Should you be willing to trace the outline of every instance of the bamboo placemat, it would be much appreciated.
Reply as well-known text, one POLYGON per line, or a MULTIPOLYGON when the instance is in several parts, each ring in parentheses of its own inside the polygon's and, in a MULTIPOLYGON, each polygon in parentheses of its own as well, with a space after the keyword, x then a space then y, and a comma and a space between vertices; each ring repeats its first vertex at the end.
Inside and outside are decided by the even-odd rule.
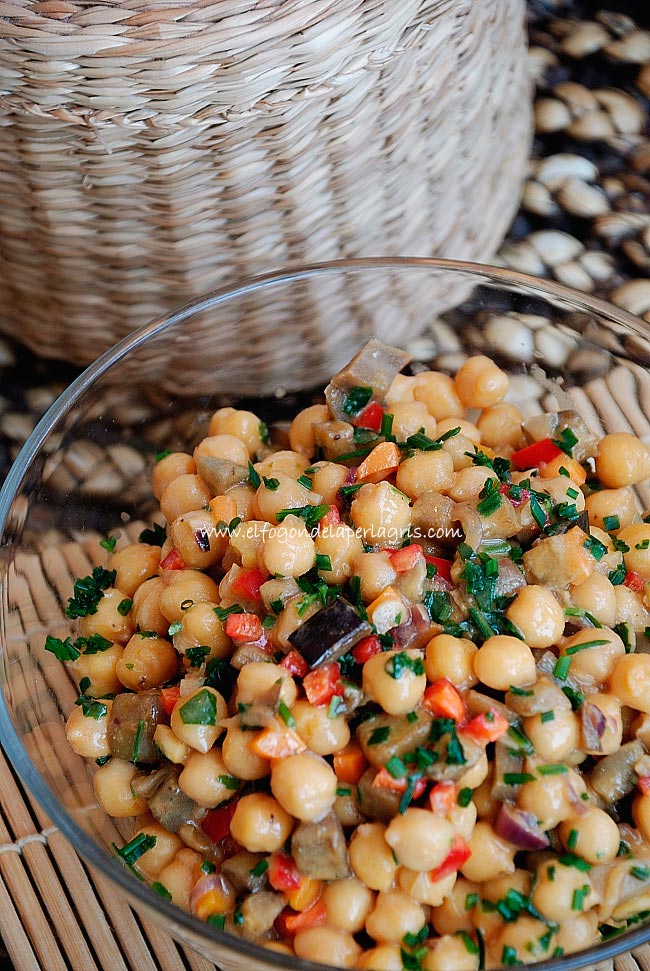
MULTIPOLYGON (((592 3, 564 3, 559 0, 529 0, 530 65, 536 82, 537 137, 522 206, 500 255, 504 264, 599 294, 650 320, 650 11, 639 13, 640 4, 612 1, 607 13, 592 3)), ((92 874, 23 788, 0 750, 0 965, 25 971, 210 971, 215 967, 192 951, 183 948, 130 909, 104 880, 92 874)), ((77 372, 67 365, 43 361, 0 338, 0 477, 5 471, 42 413, 77 372)), ((85 480, 120 473, 118 458, 89 454, 82 457, 74 473, 85 480)), ((650 944, 613 961, 616 971, 650 971, 650 944)), ((426 338, 419 342, 425 358, 426 338)))

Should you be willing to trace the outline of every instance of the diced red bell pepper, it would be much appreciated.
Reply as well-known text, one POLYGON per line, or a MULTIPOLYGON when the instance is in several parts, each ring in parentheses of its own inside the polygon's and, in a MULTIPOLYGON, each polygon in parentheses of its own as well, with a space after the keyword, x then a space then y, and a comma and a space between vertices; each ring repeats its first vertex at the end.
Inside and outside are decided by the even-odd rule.
POLYGON ((306 662, 300 653, 296 650, 290 650, 285 656, 279 664, 283 667, 293 676, 303 678, 307 673, 309 668, 306 662))
POLYGON ((428 564, 432 564, 436 566, 437 575, 450 582, 451 582, 451 573, 452 561, 435 556, 425 554, 425 559, 428 564))
POLYGON ((511 493, 511 484, 507 483, 503 483, 499 489, 500 493, 508 498, 512 505, 516 508, 523 505, 530 500, 530 491, 524 488, 517 487, 518 489, 517 498, 513 497, 511 493))
POLYGON ((318 521, 318 529, 322 530, 329 526, 334 526, 340 524, 341 520, 338 508, 332 504, 327 514, 318 521))
POLYGON ((642 592, 644 588, 645 580, 640 574, 634 571, 628 571, 623 584, 635 592, 642 592))
MULTIPOLYGON (((394 777, 385 767, 381 767, 377 772, 373 780, 372 785, 379 788, 387 789, 394 792, 404 793, 408 787, 409 779, 407 775, 397 778, 394 777)), ((424 777, 416 780, 413 790, 413 799, 417 799, 424 794, 427 785, 427 781, 424 777)))
POLYGON ((432 684, 425 690, 422 702, 424 708, 436 717, 451 718, 458 722, 464 721, 467 713, 465 702, 455 686, 445 677, 432 684))
POLYGON ((235 813, 237 806, 238 800, 234 799, 226 805, 217 807, 209 812, 200 823, 201 827, 204 832, 214 843, 218 843, 230 835, 230 823, 235 813))
POLYGON ((514 452, 511 457, 511 461, 516 468, 521 471, 529 468, 538 467, 551 461, 559 455, 562 454, 562 450, 549 438, 545 438, 526 447, 514 452))
POLYGON ((180 687, 178 685, 161 689, 161 698, 164 710, 170 716, 174 708, 180 697, 180 687))
POLYGON ((225 630, 226 635, 236 642, 245 643, 255 642, 261 638, 263 632, 263 628, 260 619, 257 615, 249 613, 233 613, 228 615, 226 619, 225 630))
POLYGON ((429 794, 429 802, 431 809, 436 815, 447 816, 457 805, 459 790, 459 786, 457 783, 448 781, 440 781, 431 790, 429 794))
POLYGON ((433 882, 437 881, 450 874, 458 871, 471 856, 471 850, 465 839, 460 834, 456 834, 453 840, 451 849, 448 855, 442 863, 437 867, 429 871, 429 879, 433 882))
POLYGON ((233 581, 231 587, 233 593, 237 597, 248 600, 260 600, 260 587, 268 579, 267 575, 257 568, 251 569, 242 569, 237 575, 233 581))
POLYGON ((421 546, 415 542, 405 547, 394 550, 385 550, 388 554, 391 564, 397 573, 403 573, 408 571, 424 558, 424 554, 421 546))
POLYGON ((301 877, 294 860, 291 856, 278 852, 274 852, 271 856, 267 873, 269 882, 274 889, 280 891, 288 891, 297 889, 300 885, 301 877))
POLYGON ((187 565, 184 560, 174 547, 163 559, 160 563, 160 568, 164 570, 182 570, 187 569, 187 565))
POLYGON ((279 915, 274 923, 275 929, 283 939, 291 939, 300 931, 325 921, 327 916, 326 908, 324 903, 320 897, 309 909, 302 912, 296 912, 289 908, 285 908, 279 915))
POLYGON ((344 690, 340 680, 341 676, 341 670, 338 662, 332 662, 313 669, 304 677, 303 686, 309 702, 316 706, 328 705, 334 695, 343 695, 344 690))
POLYGON ((379 638, 375 635, 370 635, 360 640, 352 650, 352 654, 357 663, 364 664, 368 659, 376 654, 381 653, 383 649, 379 638))
POLYGON ((381 429, 384 412, 380 405, 376 402, 371 402, 351 421, 352 425, 359 428, 369 429, 379 433, 381 429))
POLYGON ((468 736, 480 745, 485 746, 489 743, 496 741, 506 733, 510 724, 506 718, 495 710, 491 709, 486 713, 482 713, 476 716, 466 725, 462 729, 462 734, 468 736))
POLYGON ((650 776, 640 776, 637 781, 637 785, 639 789, 644 795, 650 793, 650 776))

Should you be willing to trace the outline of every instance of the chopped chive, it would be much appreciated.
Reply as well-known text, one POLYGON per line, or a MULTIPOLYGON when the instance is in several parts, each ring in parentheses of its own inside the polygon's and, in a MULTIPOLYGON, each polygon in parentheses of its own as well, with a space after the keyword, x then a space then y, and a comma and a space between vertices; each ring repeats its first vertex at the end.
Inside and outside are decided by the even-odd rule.
POLYGON ((572 658, 566 655, 558 658, 553 669, 553 675, 559 680, 566 680, 569 670, 572 658))
POLYGON ((368 745, 375 745, 383 743, 389 738, 391 731, 390 726, 383 726, 373 730, 368 740, 368 745))
POLYGON ((507 945, 503 947, 501 958, 501 961, 504 966, 514 966, 520 964, 520 963, 517 957, 517 953, 515 948, 507 945))
POLYGON ((280 481, 274 477, 270 477, 262 476, 262 480, 264 485, 267 490, 272 491, 277 491, 280 485, 280 481))
POLYGON ((340 797, 345 797, 351 795, 351 788, 346 786, 338 786, 336 789, 336 795, 340 797))
POLYGON ((343 410, 346 415, 355 416, 361 412, 369 402, 373 393, 372 387, 362 386, 354 386, 346 395, 343 404, 343 410))
POLYGON ((296 724, 295 720, 285 702, 281 700, 278 705, 278 713, 284 722, 288 727, 295 728, 296 724))
POLYGON ((540 765, 537 769, 538 773, 543 776, 548 776, 566 773, 568 770, 567 766, 562 764, 550 764, 546 765, 540 765))
POLYGON ((397 756, 393 756, 386 762, 384 767, 391 776, 396 779, 402 778, 407 775, 408 770, 401 759, 397 756))
POLYGON ((645 881, 650 877, 650 867, 635 866, 630 869, 630 874, 637 879, 645 881))
POLYGON ((572 850, 576 847, 578 840, 579 835, 577 829, 571 829, 567 841, 567 845, 568 849, 572 850))
POLYGON ((305 488, 311 490, 313 484, 310 478, 303 474, 297 478, 297 482, 305 488))
POLYGON ((565 866, 572 867, 582 872, 589 872, 592 867, 587 861, 572 853, 568 853, 559 857, 558 862, 565 866))
POLYGON ((617 530, 620 528, 620 520, 618 515, 609 515, 604 517, 603 518, 603 524, 605 531, 609 532, 617 530))
POLYGON ((534 777, 532 774, 524 772, 507 772, 503 774, 503 780, 506 785, 522 785, 529 782, 534 781, 534 777))
POLYGON ((151 884, 151 890, 160 896, 164 899, 170 900, 172 899, 172 895, 168 889, 161 883, 156 881, 151 884))
POLYGON ((133 744, 131 762, 135 763, 138 761, 138 757, 143 735, 146 728, 146 722, 143 720, 139 720, 137 726, 133 744))
POLYGON ((468 806, 472 799, 472 788, 466 787, 461 789, 458 795, 457 800, 457 804, 463 808, 468 806))
POLYGON ((606 555, 608 551, 606 546, 599 540, 592 536, 588 536, 582 544, 584 548, 588 550, 595 559, 599 561, 606 555))
POLYGON ((248 464, 248 480, 250 484, 254 489, 258 489, 261 484, 261 478, 259 474, 254 467, 251 461, 249 459, 248 464))
POLYGON ((157 463, 161 461, 168 456, 172 454, 172 451, 168 449, 162 450, 156 453, 154 457, 155 462, 157 463))
POLYGON ((99 546, 111 553, 113 553, 115 548, 116 542, 116 537, 109 537, 99 541, 99 546))
POLYGON ((269 864, 268 859, 260 859, 250 871, 251 875, 257 877, 261 876, 268 870, 269 864))
POLYGON ((227 789, 233 791, 237 790, 240 786, 240 780, 233 776, 225 774, 217 775, 217 781, 227 789))
POLYGON ((514 695, 520 697, 531 697, 535 694, 532 690, 524 689, 517 687, 513 685, 510 685, 509 692, 514 695))
POLYGON ((204 874, 208 875, 215 872, 216 868, 214 863, 212 861, 205 859, 200 869, 204 874))
POLYGON ((590 641, 583 642, 573 645, 566 649, 565 653, 567 656, 571 656, 583 650, 605 645, 611 643, 606 639, 597 639, 590 641))
POLYGON ((542 723, 547 723, 555 719, 555 715, 553 710, 547 710, 549 711, 541 712, 540 719, 542 723))
POLYGON ((392 436, 392 430, 394 415, 390 413, 383 413, 382 418, 380 431, 380 435, 387 439, 392 436))
POLYGON ((479 904, 480 900, 478 893, 467 893, 465 900, 465 910, 467 911, 472 909, 479 904))
POLYGON ((315 559, 315 566, 317 570, 329 571, 333 570, 332 569, 331 559, 329 555, 323 554, 316 554, 315 559))

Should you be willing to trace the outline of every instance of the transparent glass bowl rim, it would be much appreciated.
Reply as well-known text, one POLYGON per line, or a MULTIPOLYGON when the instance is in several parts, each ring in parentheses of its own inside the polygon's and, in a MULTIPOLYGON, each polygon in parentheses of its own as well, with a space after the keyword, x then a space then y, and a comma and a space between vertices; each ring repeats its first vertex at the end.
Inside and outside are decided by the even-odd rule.
MULTIPOLYGON (((8 514, 33 462, 51 431, 98 379, 138 347, 199 312, 208 311, 265 287, 279 286, 328 274, 363 273, 372 270, 448 271, 475 277, 477 284, 485 283, 549 300, 552 305, 593 313, 621 326, 650 344, 650 327, 639 318, 604 300, 575 290, 551 280, 542 279, 514 270, 480 263, 420 257, 369 257, 301 265, 249 278, 233 285, 219 288, 135 330, 111 347, 84 370, 54 402, 35 427, 13 464, 0 491, 0 536, 4 535, 8 514)), ((137 897, 169 927, 176 924, 187 937, 201 938, 221 948, 280 969, 300 971, 322 971, 324 965, 281 954, 227 934, 169 903, 144 885, 139 886, 125 868, 110 858, 72 818, 53 794, 29 757, 14 727, 2 692, 0 692, 0 739, 11 764, 31 794, 83 858, 130 897, 137 897)), ((535 971, 573 971, 638 947, 650 940, 650 926, 643 926, 588 949, 534 964, 535 971)))

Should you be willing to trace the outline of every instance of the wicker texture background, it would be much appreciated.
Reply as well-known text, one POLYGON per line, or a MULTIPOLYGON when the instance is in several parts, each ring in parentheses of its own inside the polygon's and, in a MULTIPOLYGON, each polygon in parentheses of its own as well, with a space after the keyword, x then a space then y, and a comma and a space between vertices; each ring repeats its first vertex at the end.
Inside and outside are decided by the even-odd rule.
POLYGON ((4 0, 0 5, 0 329, 19 335, 40 353, 85 363, 135 326, 231 279, 299 262, 368 255, 439 255, 488 260, 498 248, 516 208, 529 147, 529 86, 525 61, 524 0, 284 0, 280 2, 185 0, 150 5, 139 0, 89 5, 83 0, 4 0))

